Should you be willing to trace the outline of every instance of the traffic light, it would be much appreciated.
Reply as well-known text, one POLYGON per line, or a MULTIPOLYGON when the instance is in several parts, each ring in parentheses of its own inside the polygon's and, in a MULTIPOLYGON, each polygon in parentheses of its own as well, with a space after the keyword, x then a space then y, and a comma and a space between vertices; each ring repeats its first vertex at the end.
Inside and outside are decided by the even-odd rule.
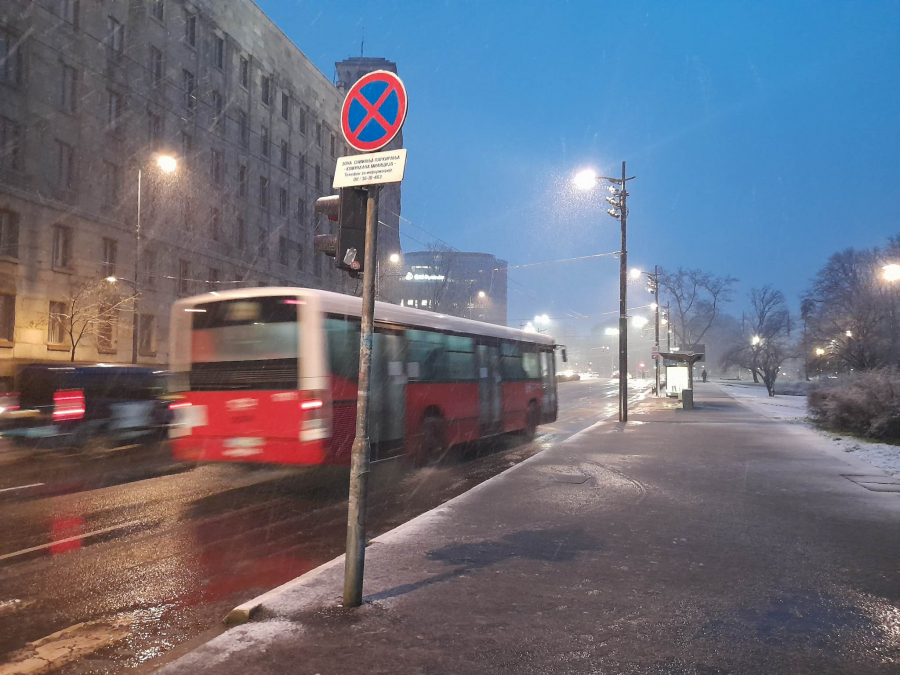
POLYGON ((335 258, 336 267, 347 271, 354 277, 363 271, 365 254, 366 218, 366 204, 368 193, 364 188, 340 188, 339 194, 316 199, 315 211, 338 223, 337 235, 325 234, 316 236, 314 242, 314 250, 335 258))

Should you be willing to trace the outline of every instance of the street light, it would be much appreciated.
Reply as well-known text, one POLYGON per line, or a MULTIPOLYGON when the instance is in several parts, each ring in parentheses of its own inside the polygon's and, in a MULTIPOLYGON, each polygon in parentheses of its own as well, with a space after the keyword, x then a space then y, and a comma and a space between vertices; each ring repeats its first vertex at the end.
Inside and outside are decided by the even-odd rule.
POLYGON ((632 268, 630 271, 630 275, 632 279, 639 279, 642 273, 641 270, 640 270, 636 268, 632 268))
POLYGON ((485 291, 482 290, 478 292, 478 297, 479 299, 483 299, 487 297, 487 295, 485 291))
POLYGON ((891 282, 900 281, 900 264, 892 263, 882 267, 883 273, 883 278, 887 281, 891 282))
POLYGON ((761 337, 757 335, 754 335, 751 339, 751 345, 755 346, 759 345, 762 341, 761 337))
POLYGON ((820 357, 825 355, 825 349, 819 347, 815 349, 815 355, 820 357))
POLYGON ((896 299, 896 282, 900 280, 900 264, 892 263, 882 267, 883 274, 883 278, 890 283, 891 287, 890 318, 891 344, 891 367, 896 367, 898 347, 897 342, 896 299))
POLYGON ((391 253, 389 257, 389 261, 394 264, 396 264, 400 262, 400 255, 397 253, 391 253))
MULTIPOLYGON (((138 301, 138 287, 140 267, 142 192, 142 183, 143 167, 139 165, 137 177, 137 214, 135 230, 135 258, 133 287, 135 295, 133 302, 132 352, 131 364, 137 364, 138 358, 139 314, 138 301)), ((156 156, 156 165, 162 173, 171 174, 177 170, 177 160, 171 155, 160 154, 156 156)))
POLYGON ((636 328, 641 329, 649 323, 649 319, 645 317, 641 316, 634 316, 632 319, 632 325, 636 328))
MULTIPOLYGON (((605 187, 611 196, 604 198, 613 208, 607 209, 607 214, 620 221, 621 233, 621 247, 619 252, 620 264, 620 299, 619 322, 619 369, 621 373, 627 373, 627 228, 627 182, 635 177, 626 177, 626 165, 623 160, 621 178, 600 176, 588 168, 579 172, 574 177, 574 185, 580 190, 592 190, 601 180, 613 184, 605 187)), ((627 422, 627 377, 621 377, 619 385, 619 422, 627 422)))
POLYGON ((605 334, 608 336, 614 336, 619 335, 619 330, 620 329, 616 328, 609 327, 605 329, 605 334))

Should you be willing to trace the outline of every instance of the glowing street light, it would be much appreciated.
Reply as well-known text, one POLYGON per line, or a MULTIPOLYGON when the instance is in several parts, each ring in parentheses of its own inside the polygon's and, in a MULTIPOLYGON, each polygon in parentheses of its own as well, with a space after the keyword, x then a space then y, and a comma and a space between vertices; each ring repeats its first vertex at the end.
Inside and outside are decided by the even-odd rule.
POLYGON ((751 339, 751 345, 755 346, 759 345, 762 341, 761 337, 757 335, 754 335, 751 339))
POLYGON ((118 281, 117 277, 113 276, 109 276, 105 278, 105 282, 106 281, 113 284, 118 282, 116 281, 118 281))
POLYGON ((486 292, 482 290, 478 292, 478 297, 479 299, 483 299, 487 297, 487 296, 486 292))
POLYGON ((590 169, 585 169, 576 174, 573 180, 574 185, 581 190, 590 190, 598 183, 598 177, 594 171, 590 169))
POLYGON ((845 334, 846 337, 851 338, 853 337, 853 334, 851 330, 846 330, 844 334, 845 334))
POLYGON ((638 329, 645 327, 649 323, 649 319, 645 317, 641 316, 634 316, 632 320, 632 325, 636 328, 640 328, 638 329))
POLYGON ((655 311, 658 307, 658 303, 654 302, 649 305, 650 309, 655 311))
POLYGON ((887 281, 891 282, 900 281, 900 264, 892 263, 882 267, 883 274, 883 278, 887 281))
POLYGON ((826 353, 824 348, 819 347, 815 349, 815 355, 820 357, 825 355, 825 353, 826 353))
POLYGON ((614 336, 619 335, 619 328, 607 327, 605 330, 605 335, 610 336, 614 336))
POLYGON ((630 271, 630 275, 632 279, 639 279, 642 273, 641 270, 640 270, 636 268, 632 268, 630 271))
POLYGON ((391 253, 389 257, 389 262, 393 264, 396 264, 400 262, 400 255, 397 253, 391 253))
POLYGON ((177 160, 173 157, 169 155, 159 155, 156 160, 159 168, 165 173, 173 173, 177 168, 177 160))
POLYGON ((524 328, 525 333, 526 332, 533 333, 537 332, 536 328, 532 322, 527 322, 524 328))

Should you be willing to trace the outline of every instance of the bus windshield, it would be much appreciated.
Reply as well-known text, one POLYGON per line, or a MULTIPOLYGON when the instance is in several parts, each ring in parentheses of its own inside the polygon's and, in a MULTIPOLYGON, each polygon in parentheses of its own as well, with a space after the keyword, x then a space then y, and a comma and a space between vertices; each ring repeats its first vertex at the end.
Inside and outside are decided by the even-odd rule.
POLYGON ((200 304, 193 308, 191 350, 190 389, 195 390, 250 389, 296 389, 298 385, 300 346, 299 320, 301 300, 288 296, 232 299, 200 304))

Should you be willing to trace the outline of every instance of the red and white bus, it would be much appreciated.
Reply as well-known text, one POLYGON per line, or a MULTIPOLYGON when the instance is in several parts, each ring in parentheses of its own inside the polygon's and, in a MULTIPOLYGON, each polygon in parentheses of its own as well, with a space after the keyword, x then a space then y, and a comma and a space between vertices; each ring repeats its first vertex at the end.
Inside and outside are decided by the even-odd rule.
MULTIPOLYGON (((171 432, 175 458, 190 461, 230 461, 305 465, 348 463, 355 430, 360 334, 361 298, 311 289, 269 287, 212 293, 180 300, 173 306, 171 326, 171 367, 183 399, 174 404, 177 423, 171 432)), ((506 432, 523 431, 532 436, 539 424, 556 420, 557 402, 553 337, 385 303, 376 302, 370 393, 370 437, 373 461, 405 453, 420 461, 451 446, 506 432)))

